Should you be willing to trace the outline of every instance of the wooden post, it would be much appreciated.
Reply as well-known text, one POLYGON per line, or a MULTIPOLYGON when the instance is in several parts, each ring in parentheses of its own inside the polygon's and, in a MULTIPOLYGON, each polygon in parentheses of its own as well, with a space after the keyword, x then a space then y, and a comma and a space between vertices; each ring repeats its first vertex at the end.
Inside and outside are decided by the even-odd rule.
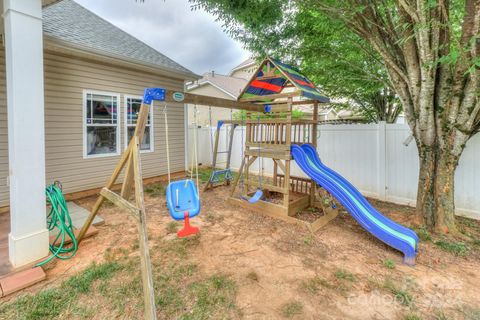
MULTIPOLYGON (((318 141, 317 142, 318 119, 318 103, 319 102, 315 101, 313 107, 313 116, 312 133, 311 142, 312 144, 315 148, 317 151, 317 147, 318 141)), ((312 206, 314 205, 317 187, 315 182, 311 179, 310 198, 310 205, 312 206)))
MULTIPOLYGON (((254 131, 254 126, 248 120, 250 117, 251 113, 247 113, 246 116, 247 121, 246 122, 246 139, 245 152, 249 151, 250 149, 251 148, 247 145, 251 142, 254 141, 254 138, 256 134, 254 131), (253 133, 253 138, 252 136, 253 133)), ((248 195, 248 191, 249 169, 249 162, 250 160, 248 155, 245 155, 244 158, 245 165, 244 168, 244 188, 242 191, 242 196, 246 196, 248 195)))
MULTIPOLYGON (((227 160, 226 169, 230 169, 231 161, 231 156, 233 143, 234 137, 234 132, 237 126, 237 124, 232 124, 229 138, 229 143, 228 147, 227 160)), ((226 185, 230 185, 230 180, 227 180, 226 178, 225 183, 226 185)))
POLYGON ((138 223, 139 243, 141 266, 141 271, 143 287, 145 309, 145 313, 144 315, 146 319, 156 319, 156 313, 153 278, 151 262, 149 252, 149 248, 147 231, 146 216, 144 201, 143 182, 141 165, 139 139, 135 136, 135 142, 132 154, 135 188, 135 195, 136 205, 140 212, 138 223))
MULTIPOLYGON (((85 234, 93 221, 103 202, 106 198, 113 199, 114 204, 130 213, 136 215, 136 219, 139 234, 141 269, 144 297, 145 319, 152 320, 156 320, 156 312, 152 271, 149 251, 145 207, 144 203, 143 182, 141 169, 140 150, 140 142, 143 137, 143 135, 148 117, 149 106, 142 104, 136 130, 126 150, 119 161, 106 185, 102 190, 92 210, 84 224, 78 236, 77 241, 80 244, 85 234), (116 194, 110 190, 125 167, 134 183, 136 205, 131 204, 121 195, 116 194)), ((127 195, 130 191, 132 181, 126 175, 122 187, 122 193, 127 195)))
MULTIPOLYGON (((148 121, 148 117, 150 108, 150 106, 142 103, 137 120, 135 131, 132 140, 134 140, 134 137, 138 137, 139 142, 140 144, 143 140, 146 125, 148 121)), ((131 166, 134 161, 129 161, 126 168, 124 182, 122 186, 121 193, 120 193, 122 197, 128 199, 130 195, 133 182, 134 178, 133 177, 133 171, 131 166)), ((127 132, 124 133, 127 134, 127 132)))
POLYGON ((232 197, 234 194, 239 181, 244 169, 245 163, 245 157, 243 157, 239 171, 234 181, 230 196, 232 197))
MULTIPOLYGON (((293 98, 288 96, 288 105, 287 120, 285 134, 285 140, 286 146, 290 149, 292 142, 292 106, 293 98)), ((283 199, 283 206, 288 208, 290 200, 289 192, 290 188, 290 160, 285 160, 284 184, 284 189, 285 191, 283 199)))

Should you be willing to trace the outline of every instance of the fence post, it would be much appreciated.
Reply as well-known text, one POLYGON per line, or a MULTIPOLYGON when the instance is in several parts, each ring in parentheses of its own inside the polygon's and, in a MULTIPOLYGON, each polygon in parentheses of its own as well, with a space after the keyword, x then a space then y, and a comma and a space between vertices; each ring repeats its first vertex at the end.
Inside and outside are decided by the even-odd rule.
POLYGON ((386 121, 379 121, 377 127, 377 188, 378 196, 380 200, 387 200, 386 170, 386 121))

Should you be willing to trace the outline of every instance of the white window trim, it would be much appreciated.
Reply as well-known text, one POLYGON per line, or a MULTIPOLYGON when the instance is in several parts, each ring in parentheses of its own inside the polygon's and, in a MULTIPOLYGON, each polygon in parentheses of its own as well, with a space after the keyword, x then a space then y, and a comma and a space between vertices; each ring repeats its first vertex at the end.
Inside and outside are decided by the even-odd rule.
POLYGON ((121 110, 121 99, 120 101, 121 94, 117 93, 102 91, 92 90, 88 90, 84 89, 83 92, 82 122, 83 136, 83 158, 86 159, 99 158, 108 157, 112 157, 120 155, 120 151, 121 149, 120 145, 121 141, 121 116, 120 118, 121 110), (86 116, 87 94, 93 94, 113 96, 117 98, 117 122, 116 129, 117 127, 116 143, 116 152, 114 153, 87 155, 87 131, 86 116))
MULTIPOLYGON (((143 98, 142 96, 128 95, 124 95, 124 149, 126 149, 127 148, 130 141, 128 139, 128 126, 129 128, 128 119, 128 107, 127 103, 128 99, 137 99, 142 100, 143 98)), ((150 119, 150 149, 146 150, 140 150, 140 153, 153 153, 154 151, 154 120, 153 105, 152 103, 149 107, 150 119)), ((136 128, 136 123, 135 126, 136 128)))

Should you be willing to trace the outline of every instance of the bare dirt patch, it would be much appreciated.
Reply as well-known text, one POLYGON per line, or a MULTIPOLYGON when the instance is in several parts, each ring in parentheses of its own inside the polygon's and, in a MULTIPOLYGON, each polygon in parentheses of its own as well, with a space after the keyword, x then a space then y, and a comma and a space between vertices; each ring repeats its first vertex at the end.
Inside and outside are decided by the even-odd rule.
MULTIPOLYGON (((156 279, 158 283, 157 298, 159 315, 163 318, 178 319, 180 314, 194 312, 198 305, 194 303, 209 288, 215 284, 219 275, 236 288, 228 291, 228 297, 234 297, 234 306, 230 309, 219 309, 211 317, 229 310, 226 318, 258 319, 445 319, 480 319, 480 223, 469 220, 460 220, 465 238, 441 238, 426 232, 422 235, 416 267, 403 266, 401 254, 385 245, 360 227, 347 213, 343 212, 333 221, 314 234, 303 228, 235 207, 227 203, 230 188, 222 187, 201 194, 203 212, 191 222, 202 230, 199 236, 187 241, 178 241, 175 234, 176 229, 167 212, 163 194, 154 193, 146 199, 149 238, 156 279), (181 277, 186 289, 175 287, 187 296, 189 303, 174 294, 164 282, 174 270, 188 268, 181 277), (183 303, 175 308, 167 303, 169 299, 178 299, 183 303), (442 245, 442 241, 453 246, 442 245)), ((83 318, 129 318, 141 315, 141 297, 138 291, 125 289, 129 296, 120 308, 110 302, 117 293, 116 286, 129 284, 136 279, 138 271, 135 264, 138 254, 136 226, 123 211, 108 205, 100 210, 105 222, 98 235, 83 242, 76 256, 69 261, 56 261, 49 264, 47 270, 48 280, 1 301, 0 305, 11 303, 20 296, 56 286, 90 266, 92 262, 98 263, 131 259, 133 266, 122 269, 131 271, 133 275, 123 271, 113 275, 105 291, 107 298, 96 291, 88 301, 97 305, 98 310, 83 318)), ((409 227, 413 215, 412 208, 372 200, 372 204, 387 216, 409 227)), ((96 200, 93 196, 77 203, 90 210, 96 200)), ((68 315, 73 318, 82 318, 73 314, 68 315)))

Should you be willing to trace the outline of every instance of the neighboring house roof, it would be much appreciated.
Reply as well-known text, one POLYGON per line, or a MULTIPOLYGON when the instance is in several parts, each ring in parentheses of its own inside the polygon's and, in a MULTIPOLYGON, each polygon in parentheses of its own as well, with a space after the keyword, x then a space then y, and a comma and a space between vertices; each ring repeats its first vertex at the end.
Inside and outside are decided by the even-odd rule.
MULTIPOLYGON (((313 114, 313 109, 311 105, 305 105, 301 104, 303 105, 295 105, 294 108, 296 110, 302 111, 304 114, 308 114, 309 115, 313 114)), ((329 107, 322 108, 320 104, 318 111, 318 115, 325 116, 326 116, 332 112, 333 112, 336 117, 337 115, 337 113, 333 108, 329 107)))
POLYGON ((338 112, 336 111, 334 111, 336 110, 332 108, 329 108, 325 109, 319 110, 319 114, 322 115, 327 115, 332 112, 337 116, 338 116, 338 112))
POLYGON ((198 82, 188 87, 188 91, 194 90, 196 88, 209 84, 213 86, 222 91, 230 96, 234 99, 236 99, 246 85, 248 81, 244 79, 218 74, 211 72, 209 72, 204 74, 202 78, 198 80, 198 82))
POLYGON ((147 64, 154 67, 186 75, 193 79, 199 77, 186 68, 154 49, 78 4, 72 0, 64 0, 47 6, 43 10, 43 31, 46 36, 79 46, 87 50, 94 51, 95 53, 118 57, 139 63, 147 64))
POLYGON ((256 64, 255 60, 251 58, 249 58, 247 59, 235 67, 230 71, 229 76, 230 76, 235 72, 242 69, 253 66, 256 64))

